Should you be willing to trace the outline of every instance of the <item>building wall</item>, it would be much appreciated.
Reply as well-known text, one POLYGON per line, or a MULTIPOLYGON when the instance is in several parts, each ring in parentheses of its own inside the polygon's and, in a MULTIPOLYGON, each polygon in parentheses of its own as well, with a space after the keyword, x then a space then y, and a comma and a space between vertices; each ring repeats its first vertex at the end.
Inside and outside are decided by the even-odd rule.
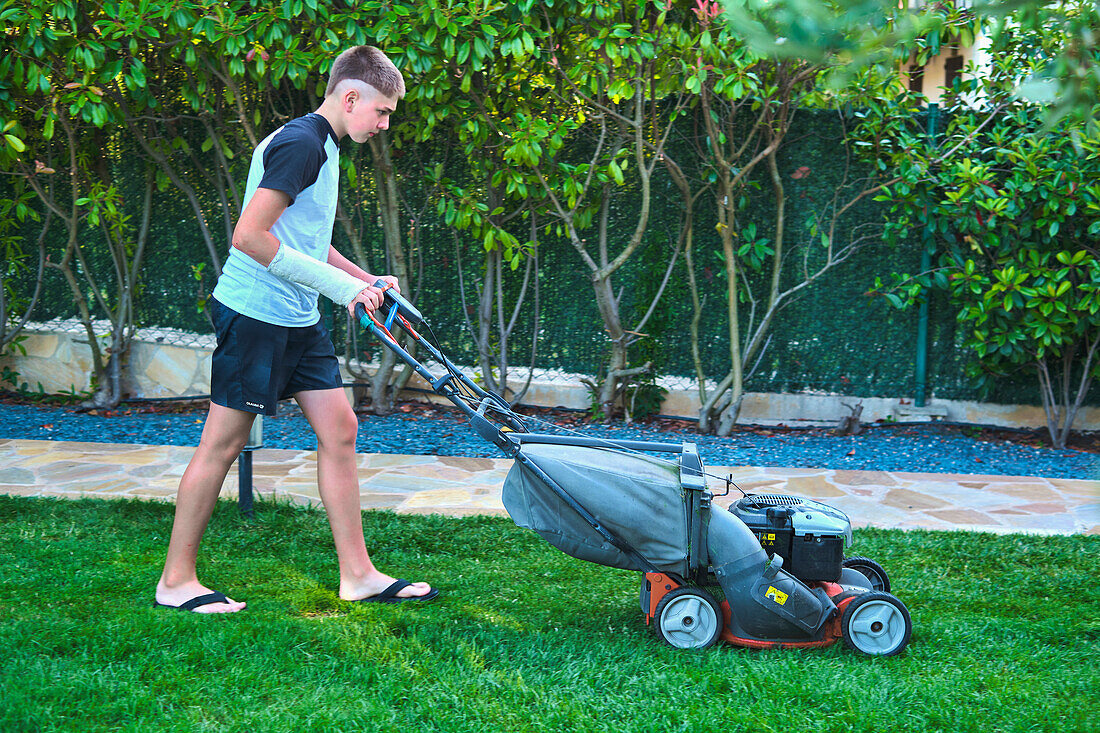
POLYGON ((923 93, 930 103, 939 103, 944 95, 944 88, 951 86, 948 82, 949 68, 952 64, 959 65, 961 69, 965 69, 969 62, 975 59, 978 54, 978 49, 965 47, 950 49, 931 59, 927 65, 920 67, 910 64, 903 71, 904 82, 911 90, 923 93), (916 76, 920 76, 920 85, 918 89, 913 89, 913 83, 916 76))
MULTIPOLYGON (((980 32, 971 46, 945 44, 941 53, 934 57, 923 67, 917 67, 913 63, 903 65, 902 71, 903 81, 913 89, 911 82, 916 71, 923 74, 919 90, 930 103, 940 103, 944 94, 944 87, 950 87, 948 80, 948 67, 952 60, 964 70, 972 63, 980 74, 990 63, 988 51, 990 38, 980 32)), ((969 100, 970 104, 979 100, 969 100)))

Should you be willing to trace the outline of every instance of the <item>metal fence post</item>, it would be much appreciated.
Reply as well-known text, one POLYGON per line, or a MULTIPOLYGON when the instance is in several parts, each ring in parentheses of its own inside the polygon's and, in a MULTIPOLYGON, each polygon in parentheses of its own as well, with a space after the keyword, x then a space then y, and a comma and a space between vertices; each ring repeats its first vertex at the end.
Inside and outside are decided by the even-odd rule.
POLYGON ((263 447, 263 414, 257 414, 251 427, 247 443, 238 458, 238 473, 239 481, 238 500, 239 512, 249 519, 254 518, 253 501, 252 466, 253 451, 263 447))
MULTIPOLYGON (((925 407, 927 403, 928 326, 929 320, 929 292, 927 288, 920 297, 915 372, 916 390, 915 407, 925 407)), ((934 247, 934 237, 930 229, 931 223, 926 220, 922 233, 922 243, 920 273, 927 273, 931 268, 931 252, 934 247)), ((927 133, 930 145, 935 145, 939 108, 937 103, 929 103, 927 114, 927 133)))

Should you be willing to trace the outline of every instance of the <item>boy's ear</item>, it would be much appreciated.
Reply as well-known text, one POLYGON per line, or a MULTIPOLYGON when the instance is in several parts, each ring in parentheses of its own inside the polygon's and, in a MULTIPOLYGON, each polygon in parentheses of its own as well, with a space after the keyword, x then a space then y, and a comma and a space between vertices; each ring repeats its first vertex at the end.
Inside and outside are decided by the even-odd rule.
POLYGON ((352 107, 355 101, 358 101, 361 95, 357 89, 353 88, 348 88, 343 94, 341 100, 344 110, 349 113, 352 111, 352 107))

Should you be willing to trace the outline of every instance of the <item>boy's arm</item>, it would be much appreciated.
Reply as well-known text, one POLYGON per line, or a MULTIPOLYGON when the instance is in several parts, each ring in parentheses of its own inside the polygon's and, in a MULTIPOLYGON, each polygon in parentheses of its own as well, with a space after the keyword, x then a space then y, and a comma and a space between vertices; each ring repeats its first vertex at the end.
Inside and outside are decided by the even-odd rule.
POLYGON ((281 242, 269 231, 273 225, 289 204, 289 196, 284 192, 272 189, 258 188, 242 213, 233 233, 232 245, 267 268, 279 247, 281 242))
POLYGON ((342 255, 334 246, 330 245, 327 263, 344 271, 354 276, 372 284, 379 278, 389 281, 395 290, 400 294, 400 288, 397 278, 393 276, 376 276, 366 272, 342 255))
POLYGON ((356 303, 362 302, 369 312, 382 303, 382 292, 370 286, 369 281, 343 268, 320 262, 289 247, 284 248, 270 230, 291 201, 286 193, 273 189, 257 188, 241 216, 233 234, 233 246, 245 253, 277 276, 317 290, 331 299, 349 308, 353 314, 356 303))

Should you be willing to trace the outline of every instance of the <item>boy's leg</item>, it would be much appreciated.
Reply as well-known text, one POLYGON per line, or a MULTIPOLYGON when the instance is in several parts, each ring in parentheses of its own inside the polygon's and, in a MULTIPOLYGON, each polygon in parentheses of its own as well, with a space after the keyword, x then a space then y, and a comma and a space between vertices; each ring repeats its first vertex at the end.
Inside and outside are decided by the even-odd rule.
MULTIPOLYGON (((179 485, 174 522, 164 569, 156 590, 157 603, 175 606, 211 591, 197 580, 196 565, 198 548, 228 471, 247 441, 249 431, 255 415, 211 403, 198 448, 189 463, 179 485)), ((199 607, 195 612, 212 613, 239 611, 246 606, 242 601, 227 603, 214 603, 199 607)))
MULTIPOLYGON (((357 600, 379 594, 396 580, 378 571, 370 560, 364 541, 355 449, 355 443, 358 421, 342 389, 298 391, 295 397, 318 438, 318 476, 319 492, 330 523, 338 556, 340 572, 340 597, 346 600, 357 600)), ((428 594, 432 588, 426 583, 418 582, 403 589, 397 595, 401 597, 413 597, 428 594)))

